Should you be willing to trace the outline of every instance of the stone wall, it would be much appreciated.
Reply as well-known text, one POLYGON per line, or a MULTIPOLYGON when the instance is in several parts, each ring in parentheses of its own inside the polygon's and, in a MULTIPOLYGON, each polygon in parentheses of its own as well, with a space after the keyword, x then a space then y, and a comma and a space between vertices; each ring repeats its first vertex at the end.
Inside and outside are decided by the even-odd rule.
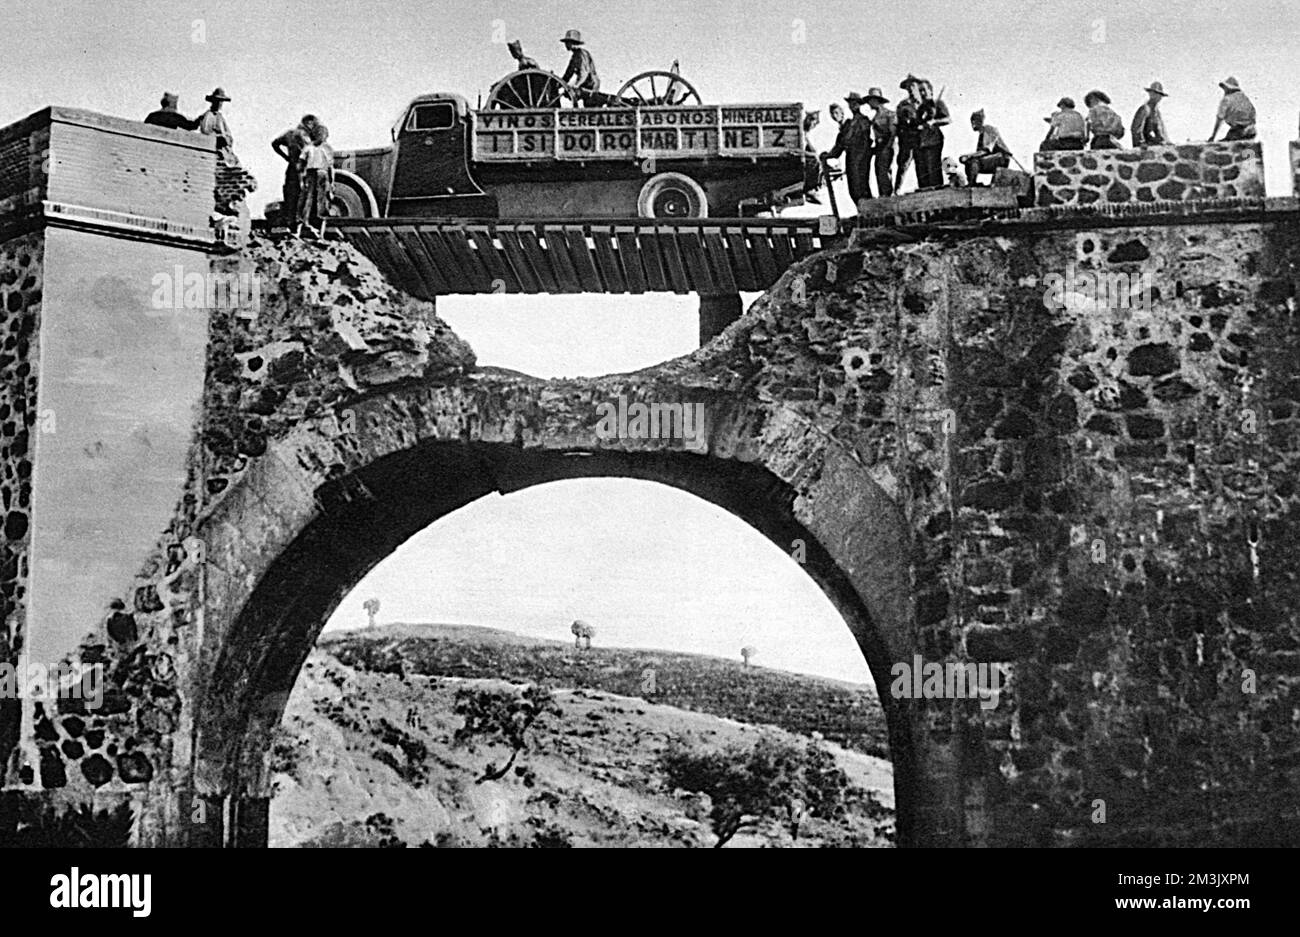
MULTIPOLYGON (((30 233, 0 245, 0 495, 3 511, 3 526, 0 530, 0 663, 17 667, 25 630, 31 532, 32 473, 34 436, 41 428, 37 405, 37 343, 42 297, 43 237, 30 233)), ((22 714, 20 700, 7 696, 0 698, 0 779, 34 783, 34 766, 28 766, 22 779, 7 770, 19 741, 22 714)))
POLYGON ((1131 149, 1038 152, 1035 157, 1036 204, 1041 207, 1064 205, 1076 206, 1214 199, 1263 198, 1264 194, 1264 174, 1261 144, 1251 141, 1143 147, 1131 149))

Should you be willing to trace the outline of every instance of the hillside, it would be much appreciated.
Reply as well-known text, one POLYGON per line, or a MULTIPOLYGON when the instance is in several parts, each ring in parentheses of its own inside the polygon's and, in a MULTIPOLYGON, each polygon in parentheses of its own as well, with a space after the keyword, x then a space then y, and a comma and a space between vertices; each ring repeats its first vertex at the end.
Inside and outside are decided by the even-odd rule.
MULTIPOLYGON (((453 734, 463 721, 452 712, 456 690, 466 686, 506 686, 505 681, 369 673, 347 666, 318 649, 309 658, 292 696, 273 749, 274 786, 270 846, 605 847, 708 847, 716 841, 705 818, 707 799, 667 789, 657 762, 671 740, 682 740, 695 749, 741 743, 749 748, 761 735, 802 745, 808 740, 768 727, 757 727, 599 691, 577 689, 554 692, 561 716, 549 716, 530 729, 529 749, 517 762, 528 775, 478 783, 488 762, 501 762, 502 746, 453 744, 453 734)), ((726 848, 765 846, 891 846, 893 823, 892 773, 886 761, 826 744, 852 785, 864 791, 843 821, 807 820, 795 842, 786 828, 772 821, 736 836, 726 848)))
POLYGON ((319 645, 344 663, 367 671, 469 678, 498 678, 518 683, 534 682, 553 687, 584 687, 754 724, 769 724, 800 735, 818 734, 850 750, 888 759, 887 730, 875 688, 764 668, 701 655, 597 646, 576 653, 571 643, 525 637, 505 631, 474 626, 393 624, 370 629, 323 634, 319 645))

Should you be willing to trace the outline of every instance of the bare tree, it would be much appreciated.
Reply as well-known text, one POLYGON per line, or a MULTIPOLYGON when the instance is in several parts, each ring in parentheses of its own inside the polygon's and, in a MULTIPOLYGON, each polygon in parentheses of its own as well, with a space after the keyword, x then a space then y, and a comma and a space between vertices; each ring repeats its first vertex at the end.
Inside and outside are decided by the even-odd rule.
POLYGON ((363 607, 368 615, 368 625, 371 629, 375 627, 375 621, 377 613, 380 607, 380 601, 376 598, 370 598, 363 603, 363 607))

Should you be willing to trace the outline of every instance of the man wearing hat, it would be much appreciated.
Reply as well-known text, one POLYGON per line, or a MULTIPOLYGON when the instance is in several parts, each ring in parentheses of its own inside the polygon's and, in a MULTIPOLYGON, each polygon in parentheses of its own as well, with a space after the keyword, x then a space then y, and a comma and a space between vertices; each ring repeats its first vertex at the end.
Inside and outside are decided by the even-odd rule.
POLYGON ((1050 125, 1045 139, 1040 147, 1040 151, 1073 150, 1081 150, 1085 148, 1087 132, 1084 117, 1075 108, 1075 102, 1070 96, 1064 96, 1058 102, 1058 110, 1045 119, 1050 125))
POLYGON ((1089 109, 1086 121, 1086 128, 1091 140, 1090 149, 1113 149, 1123 148, 1117 141, 1124 136, 1125 129, 1118 114, 1109 107, 1110 99, 1105 93, 1099 90, 1092 90, 1085 97, 1085 104, 1089 109))
POLYGON ((1221 126, 1226 123, 1229 130, 1223 139, 1226 141, 1254 139, 1256 131, 1256 112, 1253 104, 1243 91, 1235 77, 1229 77, 1219 84, 1224 93, 1217 112, 1215 126, 1208 141, 1213 142, 1221 126))
POLYGON ((197 128, 201 134, 218 136, 218 146, 225 150, 233 150, 233 137, 224 116, 220 112, 223 103, 231 100, 222 87, 218 87, 204 99, 210 103, 210 108, 199 117, 197 128))
POLYGON ((194 130, 197 126, 197 121, 191 120, 178 112, 178 95, 171 93, 164 93, 161 100, 161 108, 151 113, 144 119, 144 123, 173 129, 194 130))
POLYGON ((865 99, 858 92, 852 92, 845 99, 853 116, 842 125, 834 147, 820 158, 824 161, 837 158, 843 153, 847 153, 845 172, 850 198, 856 207, 861 199, 872 197, 870 185, 871 147, 871 122, 861 112, 861 105, 865 99))
POLYGON ((1170 142, 1163 123, 1163 118, 1158 109, 1161 99, 1167 96, 1160 81, 1155 81, 1144 90, 1148 93, 1148 100, 1139 107, 1134 116, 1131 125, 1131 138, 1133 146, 1161 145, 1170 142))
POLYGON ((517 70, 534 69, 540 68, 537 61, 527 56, 523 53, 521 41, 517 39, 508 43, 507 47, 509 52, 516 61, 517 65, 517 70))
POLYGON ((577 94, 578 103, 585 103, 587 96, 599 91, 599 80, 591 53, 583 47, 583 41, 579 30, 569 29, 561 41, 571 54, 570 62, 562 77, 563 81, 570 84, 577 94))
POLYGON ((975 187, 979 175, 983 173, 995 173, 997 169, 1009 166, 1012 153, 997 129, 985 121, 985 112, 981 109, 971 115, 970 122, 973 130, 977 132, 977 147, 974 153, 962 156, 958 160, 965 166, 966 184, 975 187))
POLYGON ((940 188, 945 185, 942 169, 942 153, 944 145, 944 134, 942 128, 950 123, 950 115, 946 104, 939 98, 934 96, 932 85, 928 80, 921 79, 918 88, 920 102, 917 112, 919 123, 919 136, 915 149, 915 156, 918 190, 940 188))
POLYGON ((921 133, 919 111, 921 104, 920 90, 921 80, 910 73, 900 84, 900 88, 908 93, 908 97, 900 102, 896 115, 897 139, 898 146, 897 165, 894 180, 893 189, 896 193, 901 187, 903 177, 913 160, 921 133))
POLYGON ((864 99, 874 112, 870 122, 873 135, 872 151, 874 171, 878 193, 882 197, 892 196, 894 190, 891 178, 891 170, 895 155, 895 142, 898 132, 897 117, 894 111, 886 106, 888 99, 884 97, 880 88, 870 87, 864 99))

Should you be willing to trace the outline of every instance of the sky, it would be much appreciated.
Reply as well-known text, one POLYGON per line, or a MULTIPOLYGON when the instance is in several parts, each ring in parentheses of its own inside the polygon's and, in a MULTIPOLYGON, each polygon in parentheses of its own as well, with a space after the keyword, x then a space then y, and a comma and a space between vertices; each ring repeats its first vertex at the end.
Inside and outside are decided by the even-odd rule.
POLYGON ((362 603, 373 596, 381 599, 377 621, 472 623, 571 642, 570 625, 577 618, 596 628, 595 644, 710 654, 739 661, 741 646, 758 647, 754 663, 863 683, 871 678, 851 633, 823 593, 790 556, 736 517, 690 494, 655 483, 626 479, 584 479, 554 482, 507 495, 487 496, 440 520, 410 540, 360 582, 331 619, 330 629, 363 627, 368 620, 362 603))
MULTIPOLYGON (((930 79, 952 109, 948 154, 973 149, 968 113, 981 107, 1027 165, 1058 98, 1101 88, 1127 123, 1153 79, 1171 93, 1161 107, 1175 142, 1208 137, 1225 76, 1236 76, 1257 107, 1269 195, 1291 195, 1286 144, 1296 137, 1300 101, 1300 4, 1292 0, 1088 0, 989 0, 965 5, 946 0, 791 3, 784 0, 656 0, 652 2, 483 2, 479 0, 279 0, 275 2, 163 0, 0 0, 0 126, 54 103, 141 119, 167 90, 181 94, 181 111, 196 117, 206 106, 203 97, 219 84, 234 100, 225 108, 241 160, 260 180, 253 213, 278 196, 283 167, 268 142, 309 111, 324 119, 336 149, 384 145, 397 114, 416 94, 447 89, 475 101, 513 66, 505 44, 516 37, 543 66, 562 71, 564 30, 581 29, 608 91, 642 70, 668 68, 675 58, 706 104, 801 102, 824 113, 812 142, 828 150, 835 134, 825 108, 847 93, 877 86, 896 104, 899 82, 909 71, 930 79)), ((865 681, 867 672, 843 622, 794 561, 736 519, 686 494, 648 483, 612 480, 559 483, 474 503, 416 536, 358 585, 329 626, 361 624, 365 597, 381 596, 380 619, 485 624, 565 638, 572 617, 590 619, 604 641, 734 656, 745 642, 760 647, 760 664, 865 681)), ((480 361, 546 377, 622 373, 693 351, 697 340, 696 306, 691 297, 481 297, 440 299, 437 312, 474 346, 480 361)))

